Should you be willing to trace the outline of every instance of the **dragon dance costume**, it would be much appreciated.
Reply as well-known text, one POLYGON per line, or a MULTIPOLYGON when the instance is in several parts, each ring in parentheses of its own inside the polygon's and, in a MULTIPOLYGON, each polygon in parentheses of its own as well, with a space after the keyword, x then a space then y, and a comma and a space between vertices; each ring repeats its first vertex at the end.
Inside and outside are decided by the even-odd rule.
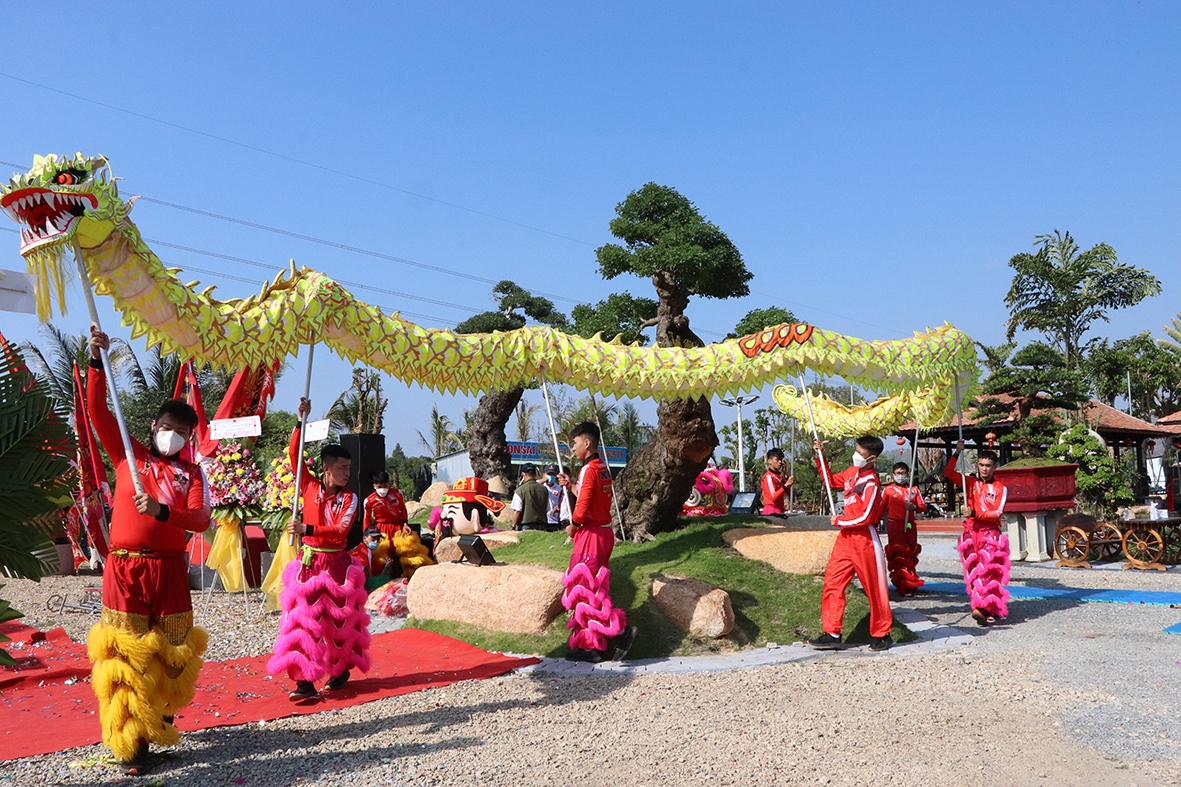
POLYGON ((612 477, 597 453, 592 455, 579 474, 577 500, 571 521, 578 526, 574 531, 571 559, 562 581, 565 589, 562 598, 563 606, 572 613, 567 627, 571 632, 568 646, 573 650, 606 651, 610 639, 619 636, 627 626, 625 610, 614 607, 610 595, 610 578, 609 561, 614 545, 614 533, 611 526, 611 507, 613 499, 612 477))
POLYGON ((1010 595, 1006 586, 1010 576, 1009 545, 1007 537, 1000 530, 1007 494, 1005 485, 997 480, 986 483, 976 476, 964 477, 955 470, 957 458, 954 454, 949 460, 944 475, 959 487, 966 483, 967 491, 965 506, 973 510, 974 516, 965 520, 965 531, 960 537, 957 548, 961 556, 965 581, 972 609, 993 618, 1002 618, 1008 615, 1007 602, 1010 595))
POLYGON ((890 579, 897 591, 903 595, 908 595, 926 583, 917 576, 917 561, 922 548, 918 542, 915 512, 906 510, 907 502, 913 503, 918 511, 926 511, 926 504, 916 487, 894 483, 882 490, 886 506, 886 513, 888 542, 885 549, 890 579))
POLYGON ((110 553, 103 575, 102 619, 89 631, 88 652, 93 665, 92 682, 99 705, 103 742, 123 762, 132 762, 145 744, 174 745, 180 740, 171 716, 191 701, 208 639, 203 629, 194 627, 185 551, 186 531, 200 532, 209 528, 211 508, 201 469, 191 462, 163 456, 132 439, 134 467, 126 458, 118 424, 107 408, 106 375, 98 361, 92 361, 88 379, 87 398, 93 426, 116 471, 116 486, 110 532, 110 553), (156 517, 137 512, 132 473, 138 470, 146 493, 162 506, 156 517))
POLYGON ((823 632, 840 638, 846 601, 846 588, 856 574, 868 597, 870 606, 870 636, 876 639, 888 636, 892 626, 892 614, 889 605, 884 552, 875 527, 881 516, 883 505, 878 477, 873 465, 860 468, 853 467, 836 474, 830 473, 827 462, 823 463, 817 458, 817 469, 832 488, 844 490, 845 506, 836 523, 839 529, 825 573, 821 606, 823 632))
MULTIPOLYGON (((313 477, 305 462, 300 475, 304 522, 308 529, 302 540, 302 558, 290 561, 283 571, 283 590, 280 596, 282 619, 272 658, 267 662, 267 671, 273 675, 285 673, 293 680, 315 682, 326 676, 334 678, 352 669, 368 672, 369 616, 364 607, 367 597, 364 571, 360 563, 346 551, 347 537, 357 513, 357 495, 343 486, 330 495, 322 483, 313 477)), ((292 434, 289 455, 293 468, 299 460, 299 427, 292 434)))

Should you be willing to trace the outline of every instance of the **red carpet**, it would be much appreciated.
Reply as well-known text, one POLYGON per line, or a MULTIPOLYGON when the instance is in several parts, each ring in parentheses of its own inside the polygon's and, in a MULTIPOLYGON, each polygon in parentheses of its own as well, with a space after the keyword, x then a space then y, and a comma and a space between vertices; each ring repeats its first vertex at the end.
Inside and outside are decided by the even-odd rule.
MULTIPOLYGON (((295 705, 286 698, 292 684, 285 676, 272 679, 264 670, 269 655, 222 662, 206 662, 200 676, 194 702, 177 715, 176 726, 183 732, 316 713, 466 680, 494 677, 539 660, 515 658, 487 651, 448 637, 411 628, 374 635, 370 652, 373 666, 368 674, 354 676, 345 689, 314 705, 295 705)), ((43 632, 12 622, 0 625, 0 632, 26 645, 18 651, 8 643, 4 648, 22 662, 17 667, 0 669, 0 761, 48 753, 99 742, 101 734, 96 701, 89 682, 90 667, 84 644, 72 642, 61 628, 43 632)))

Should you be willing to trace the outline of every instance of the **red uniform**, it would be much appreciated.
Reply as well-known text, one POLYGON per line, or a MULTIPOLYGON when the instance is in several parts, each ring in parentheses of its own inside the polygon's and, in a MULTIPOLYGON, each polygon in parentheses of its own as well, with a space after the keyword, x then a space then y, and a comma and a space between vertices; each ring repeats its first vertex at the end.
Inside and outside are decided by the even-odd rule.
POLYGON ((921 547, 918 542, 915 512, 906 510, 907 501, 915 504, 917 511, 926 511, 926 504, 916 487, 894 483, 885 487, 882 494, 886 504, 886 514, 888 542, 885 549, 891 581, 900 594, 907 595, 925 583, 917 575, 916 566, 921 547))
POLYGON ((607 650, 609 638, 617 636, 626 627, 626 616, 622 609, 614 608, 611 600, 609 562, 614 543, 614 535, 611 525, 611 510, 613 499, 613 487, 610 472, 596 453, 591 457, 579 474, 577 501, 571 519, 576 524, 570 565, 563 577, 563 605, 572 612, 567 628, 572 631, 569 641, 571 649, 607 650))
POLYGON ((391 487, 386 496, 382 497, 375 492, 369 495, 364 501, 363 522, 363 529, 373 525, 378 527, 385 537, 392 540, 401 527, 407 523, 408 517, 403 495, 400 490, 391 487))
MULTIPOLYGON (((303 544, 316 550, 331 551, 340 551, 346 548, 348 534, 351 529, 356 515, 358 499, 355 493, 343 486, 334 493, 326 496, 324 485, 313 476, 309 466, 304 461, 300 475, 300 491, 303 503, 302 520, 308 527, 308 532, 303 537, 303 544)), ((293 467, 298 459, 299 445, 299 432, 297 428, 293 433, 289 449, 289 457, 293 467)))
POLYGON ((363 541, 348 553, 358 561, 359 561, 367 577, 381 576, 392 553, 392 547, 389 541, 384 541, 377 549, 371 550, 363 541))
POLYGON ((131 465, 126 459, 118 424, 108 409, 105 373, 101 368, 89 368, 87 393, 88 405, 95 432, 115 467, 116 482, 110 530, 111 558, 103 575, 103 622, 142 635, 159 625, 173 646, 184 641, 192 625, 192 609, 188 583, 188 567, 184 552, 187 540, 186 531, 203 532, 210 526, 211 508, 201 469, 192 462, 162 457, 131 438, 135 461, 146 493, 161 504, 163 510, 155 517, 137 512, 131 465))
POLYGON ((203 630, 194 626, 185 553, 186 531, 204 532, 210 525, 210 504, 201 470, 193 463, 175 458, 165 458, 132 439, 132 458, 126 455, 117 422, 108 410, 105 371, 92 365, 89 371, 88 406, 96 434, 116 469, 116 485, 110 531, 110 550, 103 577, 103 605, 101 619, 90 631, 87 648, 92 660, 92 686, 98 699, 103 741, 121 761, 133 761, 145 744, 175 745, 180 737, 170 718, 192 700, 208 638, 203 630), (162 506, 156 517, 137 512, 132 473, 138 471, 145 493, 162 506))
POLYGON ((965 532, 960 537, 957 548, 961 555, 965 581, 972 608, 992 618, 1007 617, 1008 583, 1010 568, 1008 539, 1000 530, 1008 491, 1002 482, 996 480, 986 483, 974 476, 964 477, 956 471, 957 457, 953 455, 949 460, 944 473, 947 478, 961 488, 966 484, 967 490, 966 507, 973 509, 973 515, 964 521, 965 532))
POLYGON ((761 484, 761 494, 763 502, 762 514, 766 515, 771 514, 783 514, 785 510, 785 501, 787 488, 781 474, 768 470, 763 476, 761 484))
POLYGON ((880 483, 873 465, 862 468, 853 467, 836 474, 826 473, 828 466, 817 458, 817 465, 826 483, 833 488, 843 489, 845 497, 844 511, 837 520, 838 533, 826 571, 822 596, 822 627, 824 632, 839 637, 842 629, 845 604, 845 591, 855 574, 861 582, 870 602, 870 636, 878 639, 889 634, 892 624, 886 580, 887 573, 884 552, 875 528, 883 513, 885 502, 881 495, 880 483))

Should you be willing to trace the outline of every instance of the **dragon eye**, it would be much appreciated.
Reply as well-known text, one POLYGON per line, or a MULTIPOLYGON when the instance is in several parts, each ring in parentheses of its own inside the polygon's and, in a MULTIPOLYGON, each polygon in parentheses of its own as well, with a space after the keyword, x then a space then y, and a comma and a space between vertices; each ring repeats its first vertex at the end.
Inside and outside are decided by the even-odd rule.
POLYGON ((55 182, 60 185, 73 185, 77 182, 75 177, 72 173, 64 172, 57 175, 55 179, 55 182))

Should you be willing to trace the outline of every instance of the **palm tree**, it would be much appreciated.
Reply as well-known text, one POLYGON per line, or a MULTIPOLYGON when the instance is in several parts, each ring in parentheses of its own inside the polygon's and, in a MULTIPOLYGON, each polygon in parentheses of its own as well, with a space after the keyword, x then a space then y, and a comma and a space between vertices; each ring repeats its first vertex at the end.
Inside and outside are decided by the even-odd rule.
POLYGON ((430 418, 430 440, 420 431, 416 431, 421 442, 428 450, 432 450, 435 458, 442 456, 463 443, 460 436, 453 428, 453 423, 447 416, 439 414, 437 405, 433 405, 430 418))
MULTIPOLYGON (((78 364, 84 386, 86 378, 85 370, 90 359, 88 335, 70 335, 51 323, 40 325, 40 331, 45 340, 46 351, 31 342, 23 342, 20 348, 40 380, 44 383, 47 393, 66 408, 72 421, 74 402, 73 365, 78 364)), ((138 366, 131 348, 121 339, 112 337, 109 357, 114 371, 118 372, 130 365, 136 370, 138 366)))
POLYGON ((623 446, 627 451, 629 458, 636 449, 636 446, 640 439, 643 426, 638 410, 632 402, 624 401, 619 406, 619 414, 615 425, 616 431, 623 446))
POLYGON ((517 435, 518 440, 522 442, 527 442, 534 431, 533 422, 534 415, 541 409, 540 405, 534 404, 530 404, 526 401, 522 399, 518 404, 515 413, 516 417, 517 435))
POLYGON ((0 512, 0 570, 11 575, 37 579, 45 573, 46 565, 37 555, 52 550, 47 534, 35 521, 60 508, 59 500, 70 495, 70 460, 77 450, 74 437, 66 422, 66 409, 50 394, 47 384, 36 379, 26 367, 16 346, 0 338, 0 480, 0 512))
POLYGON ((358 366, 353 371, 353 383, 351 388, 340 395, 329 410, 328 417, 331 421, 330 428, 336 432, 350 432, 374 434, 382 433, 384 412, 389 400, 382 396, 381 374, 358 366))

